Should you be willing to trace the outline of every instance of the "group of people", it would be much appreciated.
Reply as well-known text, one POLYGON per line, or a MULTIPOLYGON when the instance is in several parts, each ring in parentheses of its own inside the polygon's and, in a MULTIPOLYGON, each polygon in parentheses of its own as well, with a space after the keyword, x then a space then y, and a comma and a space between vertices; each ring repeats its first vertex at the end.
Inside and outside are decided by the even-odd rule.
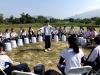
MULTIPOLYGON (((77 35, 76 34, 74 27, 72 26, 70 29, 68 35, 69 33, 68 40, 69 48, 67 48, 61 51, 60 55, 60 59, 58 64, 57 66, 59 70, 60 70, 63 75, 67 75, 67 73, 71 68, 76 67, 80 67, 82 66, 81 63, 85 64, 83 65, 88 65, 92 66, 93 69, 96 70, 100 69, 99 65, 100 47, 100 34, 96 32, 96 30, 92 27, 87 27, 87 31, 85 32, 83 27, 80 27, 79 31, 77 35), (91 51, 91 52, 88 57, 85 57, 84 54, 83 50, 80 47, 79 49, 78 39, 76 38, 81 37, 92 38, 92 43, 94 44, 94 48, 91 51)), ((2 68, 7 75, 11 75, 11 74, 13 70, 17 70, 26 72, 30 72, 30 70, 27 64, 23 63, 15 62, 10 59, 5 53, 4 50, 5 52, 5 47, 3 43, 4 42, 0 43, 0 68, 2 68)), ((50 49, 51 47, 51 38, 54 38, 50 36, 52 36, 56 35, 60 36, 60 39, 62 35, 66 35, 67 33, 66 28, 65 26, 62 32, 61 26, 59 30, 55 27, 55 28, 50 25, 48 21, 46 21, 46 22, 39 30, 40 34, 39 32, 38 35, 43 35, 45 43, 45 51, 52 50, 50 49)), ((52 70, 47 71, 45 74, 45 66, 41 65, 36 65, 34 68, 34 73, 41 75, 46 75, 46 73, 49 75, 54 75, 50 72, 55 72, 58 74, 54 74, 57 75, 62 75, 56 71, 52 70), (49 73, 50 73, 52 74, 48 74, 49 73)), ((30 27, 29 26, 28 34, 29 35, 27 35, 25 30, 22 27, 20 30, 20 36, 23 40, 23 38, 28 36, 30 40, 32 36, 33 36, 37 37, 36 36, 33 29, 30 27)), ((15 40, 18 35, 14 30, 15 29, 11 29, 11 30, 10 34, 7 28, 5 34, 7 38, 5 39, 8 40, 11 38, 15 40)), ((4 75, 3 74, 0 70, 0 75, 4 75)))
MULTIPOLYGON (((54 70, 49 70, 45 72, 45 66, 43 64, 39 64, 34 67, 34 73, 37 74, 42 75, 46 75, 46 73, 49 75, 67 75, 67 73, 71 68, 76 67, 81 67, 81 65, 82 67, 81 63, 85 64, 82 66, 86 65, 88 65, 93 66, 91 67, 95 70, 99 70, 100 68, 99 63, 100 65, 99 55, 100 57, 100 35, 97 35, 94 39, 94 47, 91 51, 88 57, 85 57, 84 55, 84 53, 82 49, 80 48, 79 47, 77 41, 77 37, 74 33, 72 36, 71 34, 68 38, 68 40, 69 48, 65 48, 65 49, 61 51, 60 55, 60 59, 58 65, 57 65, 59 70, 62 72, 60 73, 54 70), (86 58, 85 60, 84 57, 86 58), (48 74, 49 72, 50 74, 48 74)), ((27 64, 23 63, 16 62, 11 60, 5 53, 4 50, 5 52, 5 47, 3 43, 0 43, 0 67, 3 71, 4 70, 5 73, 7 73, 7 75, 11 75, 12 71, 15 70, 27 72, 31 72, 27 64)), ((0 71, 0 75, 3 75, 3 73, 4 72, 0 71)))

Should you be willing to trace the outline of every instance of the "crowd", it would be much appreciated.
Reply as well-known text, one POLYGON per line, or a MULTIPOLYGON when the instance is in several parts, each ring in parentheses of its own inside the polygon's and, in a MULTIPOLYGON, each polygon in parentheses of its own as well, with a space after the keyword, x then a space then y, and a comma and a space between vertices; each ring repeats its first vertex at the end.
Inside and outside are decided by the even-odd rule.
MULTIPOLYGON (((27 72, 31 72, 31 71, 27 64, 25 63, 16 62, 12 60, 6 55, 5 51, 5 47, 4 42, 8 41, 12 39, 15 39, 17 43, 17 40, 19 37, 23 39, 23 42, 25 37, 29 37, 31 43, 31 37, 33 36, 35 37, 42 36, 44 37, 45 45, 45 51, 52 50, 50 49, 51 47, 51 39, 53 39, 55 35, 58 35, 60 41, 61 39, 62 41, 62 35, 68 35, 68 40, 69 48, 64 48, 66 49, 62 50, 59 56, 60 56, 60 60, 59 60, 57 65, 58 69, 62 72, 60 73, 54 70, 51 70, 45 71, 45 66, 43 64, 39 64, 34 67, 34 73, 40 75, 67 75, 68 72, 71 68, 76 67, 80 67, 85 65, 89 65, 92 66, 92 69, 97 70, 99 70, 100 68, 99 64, 100 64, 99 60, 100 56, 99 58, 100 52, 100 33, 95 30, 95 28, 91 27, 87 27, 87 31, 85 31, 83 27, 80 27, 79 32, 78 30, 77 34, 73 26, 71 27, 69 31, 68 31, 64 25, 63 29, 62 27, 59 27, 59 30, 57 27, 53 27, 50 25, 49 24, 48 20, 38 31, 36 35, 34 31, 30 26, 28 32, 24 29, 22 28, 20 28, 20 33, 18 37, 18 35, 14 30, 12 27, 10 32, 7 28, 4 34, 3 35, 1 31, 0 38, 1 36, 2 40, 0 44, 0 67, 7 75, 11 75, 12 71, 16 70, 21 71, 27 72), (83 37, 90 40, 90 41, 94 46, 94 47, 91 51, 91 53, 87 56, 89 57, 85 57, 84 54, 83 50, 79 47, 78 38, 79 37, 83 37)), ((4 72, 0 71, 0 75, 3 75, 3 73, 4 72)))

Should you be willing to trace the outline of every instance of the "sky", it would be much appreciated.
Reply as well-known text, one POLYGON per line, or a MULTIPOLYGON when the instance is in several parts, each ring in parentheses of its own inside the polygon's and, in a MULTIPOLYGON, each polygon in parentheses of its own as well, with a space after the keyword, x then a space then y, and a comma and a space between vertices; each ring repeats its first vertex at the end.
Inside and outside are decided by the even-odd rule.
POLYGON ((32 16, 36 16, 40 15, 47 16, 51 16, 57 18, 62 18, 60 19, 68 18, 68 17, 76 15, 82 13, 96 9, 99 9, 100 7, 100 0, 0 0, 0 13, 1 13, 5 16, 3 17, 8 17, 12 15, 16 17, 19 17, 21 13, 25 12, 26 13, 30 14, 32 16))

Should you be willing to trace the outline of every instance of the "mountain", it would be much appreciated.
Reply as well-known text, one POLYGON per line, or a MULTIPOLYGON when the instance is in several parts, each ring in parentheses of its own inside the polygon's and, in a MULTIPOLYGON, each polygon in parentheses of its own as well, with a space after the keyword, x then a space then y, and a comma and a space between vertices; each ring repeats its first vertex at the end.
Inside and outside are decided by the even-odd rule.
POLYGON ((89 11, 84 13, 73 16, 69 17, 72 18, 77 19, 78 18, 82 19, 86 18, 99 17, 100 17, 100 9, 96 9, 96 10, 89 11))

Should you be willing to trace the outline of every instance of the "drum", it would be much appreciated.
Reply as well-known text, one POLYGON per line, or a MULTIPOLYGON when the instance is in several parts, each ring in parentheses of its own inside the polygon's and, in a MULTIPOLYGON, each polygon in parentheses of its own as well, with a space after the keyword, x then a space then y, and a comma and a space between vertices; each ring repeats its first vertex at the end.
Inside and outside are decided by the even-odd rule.
POLYGON ((6 42, 5 45, 5 51, 9 51, 8 52, 12 51, 11 43, 10 42, 6 42))
POLYGON ((24 42, 25 44, 29 44, 29 38, 24 38, 24 42))
POLYGON ((58 42, 59 40, 58 39, 58 35, 54 35, 54 41, 58 42))
POLYGON ((84 37, 81 42, 82 47, 85 47, 87 45, 87 41, 84 37))
POLYGON ((38 39, 39 42, 43 42, 43 37, 41 36, 39 36, 38 39))
POLYGON ((11 46, 12 48, 16 48, 17 47, 16 40, 11 40, 11 46))
POLYGON ((32 37, 32 43, 36 43, 36 37, 32 37))
POLYGON ((18 39, 18 46, 23 46, 23 40, 22 39, 18 39))
POLYGON ((64 35, 62 35, 62 41, 66 42, 66 36, 64 35))

